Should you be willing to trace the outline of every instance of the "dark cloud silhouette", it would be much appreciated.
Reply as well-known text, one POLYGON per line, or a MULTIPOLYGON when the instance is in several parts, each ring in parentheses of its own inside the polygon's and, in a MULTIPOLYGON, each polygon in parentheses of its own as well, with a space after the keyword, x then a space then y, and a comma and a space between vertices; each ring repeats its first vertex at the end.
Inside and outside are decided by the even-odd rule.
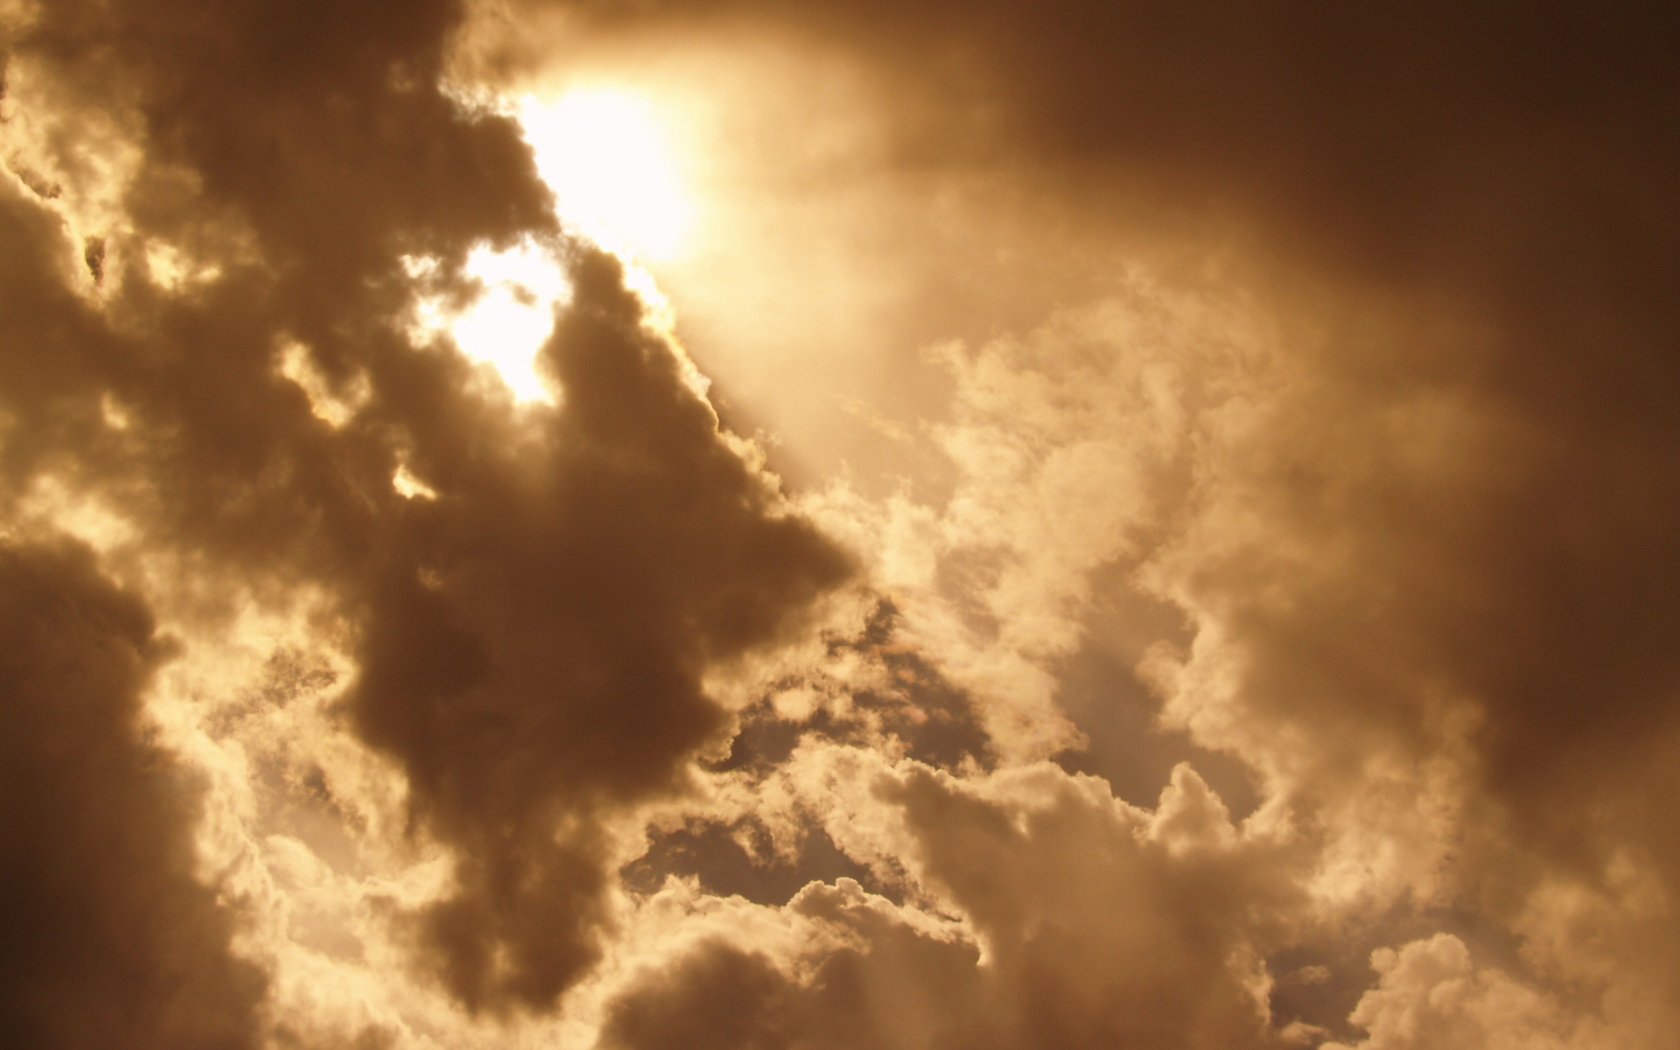
POLYGON ((676 791, 686 760, 725 729, 724 711, 700 687, 704 669, 774 638, 789 616, 845 577, 846 561, 805 523, 776 512, 776 493, 718 436, 712 412, 685 386, 670 347, 640 329, 640 306, 622 286, 616 263, 590 255, 573 271, 577 298, 559 324, 547 357, 568 400, 549 431, 511 460, 460 463, 451 448, 415 461, 440 498, 417 506, 389 589, 377 592, 352 711, 365 737, 403 762, 417 809, 437 834, 462 849, 462 898, 434 914, 433 943, 445 947, 452 984, 472 1003, 495 995, 500 983, 490 962, 495 944, 512 944, 517 997, 535 1006, 549 1002, 593 956, 578 942, 594 923, 576 917, 604 892, 603 849, 585 825, 576 843, 543 856, 556 831, 602 807, 676 791), (419 567, 436 582, 430 590, 414 574, 419 567))
POLYGON ((88 549, 61 543, 0 546, 0 628, 8 642, 0 656, 0 924, 7 930, 0 957, 0 1036, 10 1045, 49 1048, 191 1048, 219 1050, 258 1046, 265 979, 260 969, 229 951, 235 918, 195 875, 194 789, 174 757, 149 741, 140 719, 140 695, 171 645, 156 636, 146 605, 101 576, 88 549))
POLYGON ((455 5, 372 4, 324 9, 54 4, 18 42, 67 126, 113 123, 140 145, 143 159, 124 199, 134 229, 109 235, 110 253, 131 275, 97 307, 72 291, 50 223, 22 214, 8 291, 7 407, 27 439, 7 449, 14 491, 57 469, 115 501, 154 542, 195 551, 212 571, 259 590, 306 580, 328 588, 351 617, 362 671, 347 705, 353 726, 406 772, 416 825, 460 853, 456 895, 426 911, 421 937, 450 989, 471 1007, 548 1006, 593 959, 607 885, 600 822, 622 805, 679 790, 683 764, 727 722, 699 682, 706 669, 775 639, 796 612, 849 572, 840 553, 781 507, 778 491, 720 435, 714 413, 686 382, 677 350, 649 331, 615 260, 559 239, 548 196, 510 119, 472 111, 444 94, 438 78, 455 5), (415 255, 441 259, 435 283, 466 295, 459 269, 470 246, 508 243, 517 233, 539 239, 572 279, 572 299, 544 357, 567 405, 527 421, 478 389, 463 359, 411 345, 401 318, 418 286, 402 263, 415 255), (368 402, 346 426, 327 427, 275 361, 287 340, 301 343, 330 386, 366 377, 368 402), (205 249, 221 273, 188 294, 168 294, 147 266, 153 239, 205 249), (391 475, 404 456, 437 497, 410 502, 392 489, 391 475), (118 434, 103 420, 102 398, 119 404, 133 422, 118 434), (38 337, 57 352, 27 353, 38 337))
POLYGON ((722 944, 706 945, 682 966, 680 973, 616 1004, 602 1040, 605 1047, 647 1048, 692 1046, 726 1048, 768 1048, 788 1045, 784 1007, 778 1008, 794 987, 768 959, 722 944))

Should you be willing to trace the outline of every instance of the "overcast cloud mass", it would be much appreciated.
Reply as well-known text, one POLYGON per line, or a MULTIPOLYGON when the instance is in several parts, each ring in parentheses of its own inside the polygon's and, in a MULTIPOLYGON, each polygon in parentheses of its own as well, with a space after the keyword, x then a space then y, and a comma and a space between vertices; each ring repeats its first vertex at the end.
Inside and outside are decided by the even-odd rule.
POLYGON ((2 0, 0 56, 0 1043, 45 1049, 576 1050, 1662 1050, 1680 1021, 1680 472, 1680 21, 1667 5, 971 3, 546 0, 2 0))

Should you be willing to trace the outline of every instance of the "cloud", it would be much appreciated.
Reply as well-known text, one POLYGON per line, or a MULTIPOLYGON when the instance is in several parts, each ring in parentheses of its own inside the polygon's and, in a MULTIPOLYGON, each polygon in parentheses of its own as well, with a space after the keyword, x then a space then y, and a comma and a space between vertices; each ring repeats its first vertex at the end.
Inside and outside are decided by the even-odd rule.
MULTIPOLYGON (((10 6, 0 242, 0 525, 12 539, 4 597, 20 779, 3 796, 24 879, 133 934, 118 943, 50 901, 27 915, 51 995, 8 1010, 49 1046, 122 1041, 76 1003, 140 1003, 139 1046, 324 1041, 786 1046, 1256 1046, 1653 1045, 1674 1020, 1680 837, 1650 800, 1673 794, 1680 464, 1673 432, 1676 244, 1670 50, 1660 14, 1635 4, 1497 16, 1479 7, 982 4, 199 4, 66 2, 10 6), (879 369, 895 412, 859 401, 915 474, 884 496, 875 476, 790 497, 708 400, 694 366, 608 253, 564 235, 516 124, 481 99, 531 73, 562 24, 571 57, 598 45, 676 49, 686 36, 844 58, 848 91, 779 93, 804 67, 787 62, 753 90, 870 111, 841 138, 866 187, 837 214, 867 230, 747 238, 762 273, 876 270, 904 306, 871 362, 938 335, 935 357, 879 369), (569 290, 534 364, 557 403, 522 404, 415 314, 468 307, 481 292, 470 260, 511 251, 569 290), (242 899, 235 914, 192 874, 207 857, 242 899), (43 789, 101 842, 41 824, 43 789), (48 753, 109 758, 84 774, 48 753), (144 713, 175 751, 135 735, 144 713), (979 216, 1014 200, 1018 224, 979 216)), ((820 329, 812 282, 737 325, 820 329)))
MULTIPOLYGON (((1672 781, 1655 756, 1675 741, 1674 540, 1680 462, 1673 453, 1676 215, 1662 188, 1677 175, 1666 132, 1672 121, 1671 19, 1645 4, 1514 14, 1452 4, 1367 12, 1316 4, 1240 12, 1227 5, 837 5, 596 7, 603 36, 753 17, 877 72, 897 93, 880 118, 896 136, 884 162, 947 187, 1004 170, 1022 186, 1063 197, 1070 220, 1105 229, 1149 264, 1257 308, 1275 349, 1234 383, 1242 393, 1186 422, 1182 483, 1140 556, 1143 586, 1189 614, 1193 641, 1163 637, 1148 665, 1170 723, 1250 764, 1322 849, 1314 891, 1374 923, 1391 907, 1427 915, 1470 936, 1439 909, 1462 908, 1528 946, 1549 975, 1568 969, 1562 937, 1536 915, 1556 877, 1590 897, 1621 901, 1626 870, 1670 888, 1680 870, 1671 828, 1643 802, 1672 781), (948 118, 931 132, 918 118, 932 110, 948 118)), ((1036 447, 1035 381, 1077 376, 1117 401, 1127 387, 1085 375, 1073 350, 1049 350, 1014 370, 989 418, 1006 440, 970 444, 971 505, 1001 521, 1032 505, 1011 464, 1034 486, 1052 484, 1057 443, 1036 447)), ((936 500, 903 498, 850 509, 903 587, 923 586, 948 548, 936 500)), ((1673 929, 1652 913, 1650 937, 1608 950, 1592 986, 1634 1013, 1664 1011, 1673 929)), ((1000 581, 1064 548, 1053 540, 1091 504, 1086 491, 1047 499, 1039 527, 1001 525, 1017 548, 959 587, 983 620, 1000 581)), ((1051 660, 1009 687, 1010 698, 1055 696, 1051 660)), ((1092 562, 1124 557, 1112 522, 1093 528, 1092 562)), ((974 659, 960 630, 926 644, 956 662, 974 659)), ((1236 375, 1225 362, 1178 363, 1191 375, 1236 375)), ((1029 727, 1069 736, 1040 703, 1029 727)), ((996 645, 988 659, 1015 662, 1032 646, 996 645)), ((1085 566, 1071 566, 1056 585, 1076 595, 1085 566)), ((1101 422, 1129 452, 1139 447, 1116 421, 1101 422)), ((1069 242, 1048 231, 1032 247, 1055 252, 1069 242)), ((1077 399, 1056 420, 1082 418, 1077 399)))
POLYGON ((1234 828, 1222 805, 1189 767, 1180 767, 1153 813, 1115 800, 1102 782, 1040 764, 973 778, 944 773, 912 761, 888 764, 868 750, 809 744, 787 766, 796 791, 833 814, 827 829, 841 848, 907 890, 905 905, 865 892, 851 879, 809 885, 782 908, 760 906, 782 928, 816 927, 795 939, 805 947, 791 958, 749 923, 694 939, 670 936, 677 948, 616 995, 608 1006, 603 1047, 666 1047, 684 1031, 732 1045, 912 1047, 1053 1045, 1282 1046, 1288 1037, 1267 1015, 1266 945, 1299 919, 1300 895, 1290 882, 1290 845, 1257 826, 1234 828))
MULTIPOLYGON (((1350 1020, 1371 1032, 1358 1046, 1367 1050, 1413 1047, 1555 1047, 1600 1045, 1590 1032, 1579 1037, 1566 1010, 1496 970, 1477 970, 1462 942, 1446 933, 1414 943, 1397 950, 1385 949, 1375 954, 1372 961, 1380 976, 1378 986, 1363 997, 1350 1020)), ((1343 1044, 1326 1044, 1325 1050, 1348 1050, 1343 1044)))
MULTIPOLYGON (((446 96, 438 74, 454 6, 366 5, 318 16, 236 5, 198 13, 144 4, 53 6, 30 14, 13 68, 23 98, 63 125, 109 122, 144 158, 122 188, 123 226, 106 231, 107 268, 93 297, 78 292, 61 232, 15 188, 7 205, 18 251, 9 254, 8 485, 23 490, 46 474, 114 503, 144 538, 138 559, 191 552, 192 568, 159 599, 195 631, 213 631, 245 601, 281 603, 299 585, 325 591, 356 674, 343 703, 347 723, 405 774, 414 830, 455 851, 454 889, 418 915, 417 944, 451 991, 470 1008, 545 1010, 595 959, 617 852, 612 820, 634 804, 682 790, 684 765, 724 730, 727 712, 702 689, 704 673, 780 638, 804 607, 850 572, 845 556, 799 519, 695 390, 682 351, 650 329, 616 259, 562 239, 515 124, 446 96), (434 286, 470 295, 462 268, 472 247, 534 237, 573 289, 541 365, 566 394, 566 408, 516 412, 448 347, 412 346, 402 319, 409 302, 434 286), (161 275, 148 250, 153 241, 194 246, 212 265, 187 286, 161 275), (303 354, 312 386, 342 390, 357 409, 325 421, 286 371, 303 354), (412 501, 392 485, 399 466, 421 479, 435 498, 412 501), (226 586, 205 608, 184 597, 213 575, 226 586), (417 255, 441 261, 424 280, 406 262, 417 255), (51 355, 20 352, 32 337, 56 346, 51 355), (110 427, 105 404, 119 405, 129 425, 110 427)), ((49 135, 38 165, 75 167, 49 135)))
POLYGON ((0 1029, 13 1044, 43 1047, 225 1048, 257 1047, 266 977, 229 947, 238 920, 213 887, 199 880, 192 840, 197 794, 187 769, 174 756, 151 743, 141 716, 141 695, 172 643, 156 635, 146 605, 99 574, 91 552, 74 544, 20 545, 0 546, 0 627, 9 641, 0 660, 0 882, 5 888, 0 907, 8 933, 0 953, 0 1029))
POLYGON ((545 1005, 590 963, 612 845, 601 838, 597 813, 681 789, 684 763, 723 732, 726 712, 701 689, 705 669, 775 639, 785 620, 847 574, 845 559, 809 526, 779 509, 777 493, 718 434, 712 411, 687 388, 672 349, 640 327, 640 306, 621 284, 616 264, 595 256, 573 271, 575 301, 557 328, 547 357, 568 397, 551 430, 512 461, 451 462, 452 448, 415 462, 439 498, 413 507, 392 563, 375 592, 350 711, 365 738, 403 763, 416 812, 437 836, 461 850, 459 897, 431 912, 427 937, 444 958, 451 985, 470 1003, 493 999, 504 986, 531 1005, 545 1005), (503 949, 510 953, 501 977, 492 959, 503 949))

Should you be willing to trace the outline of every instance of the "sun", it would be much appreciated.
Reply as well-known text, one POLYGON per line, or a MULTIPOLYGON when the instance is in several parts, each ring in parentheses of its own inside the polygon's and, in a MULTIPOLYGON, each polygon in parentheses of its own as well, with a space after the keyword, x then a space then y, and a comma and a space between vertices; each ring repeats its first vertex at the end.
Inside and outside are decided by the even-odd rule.
POLYGON ((539 175, 554 192, 561 220, 589 239, 620 256, 658 263, 677 257, 693 222, 693 206, 680 177, 670 129, 647 96, 621 87, 575 86, 546 102, 528 94, 520 99, 515 113, 534 154, 539 175))

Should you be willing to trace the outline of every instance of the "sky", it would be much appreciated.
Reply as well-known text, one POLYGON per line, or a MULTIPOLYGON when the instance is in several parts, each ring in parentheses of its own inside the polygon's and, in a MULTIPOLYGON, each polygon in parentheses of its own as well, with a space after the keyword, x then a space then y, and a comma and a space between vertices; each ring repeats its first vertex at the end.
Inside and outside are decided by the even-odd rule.
POLYGON ((50 1050, 1660 1050, 1680 1020, 1680 400, 1680 19, 1670 5, 1010 0, 2 0, 0 44, 0 1043, 50 1050))

